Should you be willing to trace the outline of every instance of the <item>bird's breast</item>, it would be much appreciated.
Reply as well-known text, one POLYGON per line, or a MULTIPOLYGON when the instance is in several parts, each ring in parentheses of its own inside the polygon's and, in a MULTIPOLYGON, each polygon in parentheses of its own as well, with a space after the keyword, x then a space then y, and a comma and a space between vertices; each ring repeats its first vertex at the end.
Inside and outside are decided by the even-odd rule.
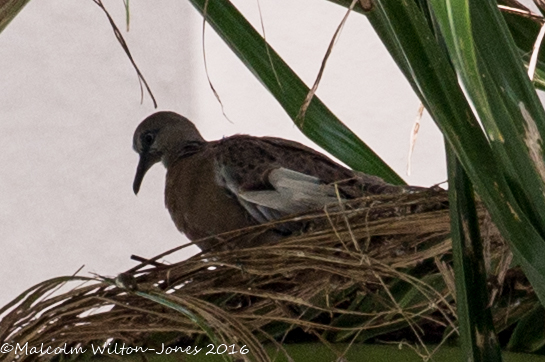
POLYGON ((165 200, 166 206, 177 228, 187 235, 189 239, 194 240, 207 237, 250 226, 255 224, 246 211, 239 203, 237 199, 225 188, 218 184, 214 156, 203 153, 184 158, 179 160, 169 167, 166 179, 165 200))

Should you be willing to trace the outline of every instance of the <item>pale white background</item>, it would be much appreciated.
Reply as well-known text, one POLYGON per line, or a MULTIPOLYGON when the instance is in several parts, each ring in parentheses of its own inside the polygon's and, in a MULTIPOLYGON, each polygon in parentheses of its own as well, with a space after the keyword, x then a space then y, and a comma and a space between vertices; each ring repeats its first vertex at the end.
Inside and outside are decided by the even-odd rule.
MULTIPOLYGON (((183 243, 187 239, 177 232, 163 203, 164 168, 158 165, 149 171, 137 198, 131 191, 137 156, 131 149, 133 131, 142 119, 155 111, 148 96, 140 105, 140 93, 135 73, 100 9, 90 0, 36 0, 30 2, 0 36, 0 291, 1 306, 32 285, 51 277, 71 274, 84 264, 83 276, 91 272, 112 276, 133 266, 130 254, 150 257, 183 243)), ((224 118, 206 80, 202 51, 202 19, 188 1, 172 0, 152 1, 131 1, 131 29, 127 34, 124 25, 124 9, 121 1, 104 1, 123 32, 136 61, 155 94, 161 110, 173 110, 192 118, 207 140, 238 133, 279 136, 312 145, 295 127, 272 97, 209 28, 206 32, 205 46, 210 77, 220 96, 231 123, 224 118)), ((431 120, 425 115, 413 158, 413 174, 408 178, 405 172, 410 133, 419 102, 363 15, 353 13, 350 17, 331 57, 318 93, 331 110, 411 184, 428 186, 446 180, 442 137, 431 120)), ((333 33, 344 15, 345 9, 325 1, 260 0, 267 38, 272 45, 308 84, 312 84, 333 33)), ((260 29, 257 1, 241 0, 234 3, 260 29)))

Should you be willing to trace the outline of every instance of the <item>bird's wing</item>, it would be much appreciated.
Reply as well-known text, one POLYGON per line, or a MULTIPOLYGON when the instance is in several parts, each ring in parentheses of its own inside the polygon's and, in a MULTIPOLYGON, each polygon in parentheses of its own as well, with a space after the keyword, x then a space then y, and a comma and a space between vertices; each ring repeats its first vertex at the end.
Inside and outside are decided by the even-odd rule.
POLYGON ((211 146, 215 151, 217 183, 229 191, 257 222, 261 223, 277 219, 290 214, 321 208, 327 204, 371 194, 399 192, 399 187, 387 184, 381 178, 352 171, 336 163, 327 157, 307 147, 292 141, 267 137, 234 136, 216 142, 211 146))
POLYGON ((224 167, 221 172, 226 187, 238 200, 251 216, 261 223, 278 219, 287 215, 322 208, 328 204, 335 203, 342 199, 338 194, 334 185, 323 184, 320 179, 295 171, 281 167, 272 170, 268 173, 267 180, 270 185, 269 189, 251 191, 242 189, 234 180, 228 169, 224 167))

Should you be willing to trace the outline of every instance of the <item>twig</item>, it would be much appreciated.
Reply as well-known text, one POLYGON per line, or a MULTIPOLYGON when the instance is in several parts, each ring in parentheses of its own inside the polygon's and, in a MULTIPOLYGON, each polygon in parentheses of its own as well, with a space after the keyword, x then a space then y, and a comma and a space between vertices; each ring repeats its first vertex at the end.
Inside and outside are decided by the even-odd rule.
POLYGON ((141 102, 143 102, 143 90, 142 83, 145 87, 153 102, 155 108, 157 108, 157 103, 153 94, 148 84, 143 75, 136 64, 126 43, 122 35, 111 16, 104 6, 101 0, 91 0, 101 8, 107 17, 110 24, 118 41, 122 47, 128 57, 134 68, 137 74, 140 86, 141 94, 141 102))

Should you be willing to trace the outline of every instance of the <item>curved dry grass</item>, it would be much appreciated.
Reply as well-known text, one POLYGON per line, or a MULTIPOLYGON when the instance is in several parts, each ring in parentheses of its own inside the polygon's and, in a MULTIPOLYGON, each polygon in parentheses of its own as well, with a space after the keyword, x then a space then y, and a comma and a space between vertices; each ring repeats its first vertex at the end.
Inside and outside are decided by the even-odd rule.
MULTIPOLYGON (((208 341, 247 348, 252 352, 241 357, 258 361, 270 361, 262 346, 267 341, 281 348, 282 343, 313 339, 327 344, 338 342, 358 343, 371 339, 394 340, 401 338, 418 343, 426 355, 425 342, 437 342, 456 332, 453 277, 450 262, 449 218, 446 192, 437 189, 414 194, 370 197, 330 206, 326 210, 297 216, 288 220, 305 226, 305 231, 285 238, 274 245, 222 252, 203 252, 189 259, 169 265, 157 262, 181 248, 174 249, 119 275, 116 279, 71 277, 53 279, 37 285, 0 311, 3 317, 0 323, 0 340, 32 346, 78 346, 101 345, 108 341, 122 341, 128 345, 160 348, 160 344, 194 345, 208 341), (70 286, 52 293, 61 284, 70 286)), ((532 307, 535 297, 522 276, 508 269, 511 260, 509 251, 484 211, 479 210, 491 283, 491 301, 499 331, 532 307)), ((272 225, 263 225, 222 235, 218 242, 229 243, 244 235, 252 234, 257 236, 272 225)), ((13 351, 3 356, 8 360, 16 358, 13 351)), ((33 356, 20 356, 22 360, 33 356)))

